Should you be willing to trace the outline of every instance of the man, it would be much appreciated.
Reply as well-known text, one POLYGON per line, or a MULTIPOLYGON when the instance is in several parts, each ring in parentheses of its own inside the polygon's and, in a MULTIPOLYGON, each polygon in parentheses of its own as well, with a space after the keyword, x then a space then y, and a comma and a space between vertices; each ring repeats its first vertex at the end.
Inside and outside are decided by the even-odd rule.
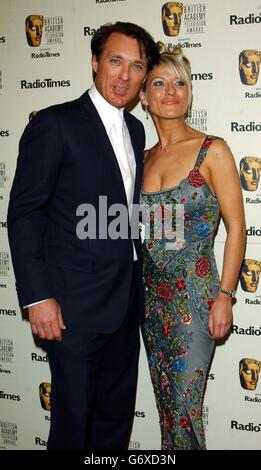
POLYGON ((178 36, 180 30, 182 14, 183 14, 183 4, 179 2, 166 2, 162 7, 162 24, 165 35, 170 36, 178 36))
POLYGON ((26 36, 28 44, 28 45, 32 47, 36 47, 40 46, 42 37, 42 32, 44 20, 43 16, 39 15, 30 15, 26 18, 25 23, 26 36))
POLYGON ((255 359, 249 358, 244 358, 240 360, 239 365, 239 373, 240 381, 242 388, 246 389, 247 390, 255 390, 256 388, 259 376, 261 364, 261 362, 255 359))
POLYGON ((259 282, 260 273, 261 269, 261 262, 253 259, 244 259, 244 261, 242 265, 240 276, 240 280, 241 288, 246 292, 252 293, 256 292, 259 282))
POLYGON ((144 142, 144 129, 139 121, 122 108, 137 95, 146 72, 158 61, 157 48, 151 36, 142 28, 131 23, 118 22, 100 28, 92 38, 92 66, 95 77, 95 85, 77 100, 48 108, 39 112, 28 125, 21 139, 16 173, 11 193, 8 219, 10 243, 20 305, 29 307, 29 318, 33 333, 47 340, 47 349, 52 377, 51 410, 51 426, 47 449, 127 449, 134 414, 139 346, 138 319, 142 309, 139 241, 130 239, 130 224, 128 223, 126 239, 108 237, 105 229, 113 219, 109 210, 117 204, 125 207, 130 215, 132 202, 138 203, 141 180, 144 142), (79 224, 86 213, 85 207, 92 208, 97 218, 90 237, 86 237, 86 230, 79 230, 79 224), (108 212, 98 215, 101 199, 106 201, 108 212), (121 128, 117 127, 119 118, 123 119, 121 128))
POLYGON ((261 164, 261 158, 248 156, 241 159, 240 164, 240 176, 241 184, 243 189, 249 191, 256 191, 258 188, 260 178, 261 164))
POLYGON ((261 58, 261 51, 255 50, 245 50, 240 53, 239 58, 239 70, 241 82, 246 85, 255 85, 257 82, 259 74, 259 70, 261 58))

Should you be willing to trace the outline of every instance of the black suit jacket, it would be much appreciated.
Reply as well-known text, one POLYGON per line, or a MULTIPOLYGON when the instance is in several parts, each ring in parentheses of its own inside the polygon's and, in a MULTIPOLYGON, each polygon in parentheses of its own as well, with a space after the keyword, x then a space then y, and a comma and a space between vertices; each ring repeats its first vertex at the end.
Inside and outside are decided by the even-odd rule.
MULTIPOLYGON (((102 122, 86 91, 79 99, 47 108, 39 112, 27 126, 21 138, 16 172, 10 197, 8 216, 9 237, 19 301, 22 306, 50 297, 55 297, 61 306, 65 324, 87 329, 93 332, 111 332, 119 327, 127 310, 131 281, 133 261, 132 239, 91 239, 81 240, 76 235, 76 227, 80 219, 76 214, 77 207, 85 202, 95 206, 98 219, 99 196, 107 196, 108 207, 116 203, 127 204, 123 181, 116 157, 102 122)), ((138 203, 142 172, 143 151, 145 140, 143 125, 133 116, 125 111, 125 120, 128 127, 136 159, 136 177, 133 203, 138 203)), ((135 247, 140 260, 140 244, 136 239, 135 247)))

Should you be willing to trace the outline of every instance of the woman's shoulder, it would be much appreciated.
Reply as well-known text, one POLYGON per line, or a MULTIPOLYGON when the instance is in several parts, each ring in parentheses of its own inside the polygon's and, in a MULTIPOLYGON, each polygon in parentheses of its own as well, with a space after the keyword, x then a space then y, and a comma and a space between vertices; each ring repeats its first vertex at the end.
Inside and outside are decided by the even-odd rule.
POLYGON ((224 164, 229 160, 234 160, 234 158, 230 148, 227 142, 222 137, 214 135, 209 135, 208 138, 210 140, 211 144, 208 150, 206 161, 206 163, 208 163, 212 166, 216 166, 216 164, 224 163, 224 164))

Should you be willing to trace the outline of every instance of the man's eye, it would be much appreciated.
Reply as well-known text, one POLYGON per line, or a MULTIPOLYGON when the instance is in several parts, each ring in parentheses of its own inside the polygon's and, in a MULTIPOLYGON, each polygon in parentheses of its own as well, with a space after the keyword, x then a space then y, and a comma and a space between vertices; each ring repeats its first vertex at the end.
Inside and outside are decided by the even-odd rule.
POLYGON ((111 59, 111 62, 114 64, 120 64, 120 60, 118 59, 111 59))
POLYGON ((134 68, 137 70, 143 70, 143 68, 144 68, 142 64, 134 64, 134 68))

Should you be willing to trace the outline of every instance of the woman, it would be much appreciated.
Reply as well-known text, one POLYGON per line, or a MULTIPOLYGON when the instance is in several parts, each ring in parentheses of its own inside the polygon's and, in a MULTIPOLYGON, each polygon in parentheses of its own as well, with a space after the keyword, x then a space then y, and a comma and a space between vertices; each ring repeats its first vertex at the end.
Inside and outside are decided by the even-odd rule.
POLYGON ((245 225, 241 187, 234 159, 226 143, 220 138, 204 134, 193 129, 186 122, 192 99, 191 72, 189 62, 178 48, 171 52, 162 51, 159 64, 147 75, 140 97, 142 104, 149 110, 157 130, 159 142, 146 153, 141 203, 146 236, 143 245, 146 311, 143 333, 160 420, 162 440, 162 449, 206 449, 202 415, 202 405, 208 371, 216 340, 224 337, 232 324, 232 304, 245 244, 245 225), (221 280, 218 274, 213 251, 213 242, 221 213, 227 231, 221 280), (182 214, 184 221, 184 239, 178 235, 179 221, 182 214), (176 244, 170 243, 169 231, 174 228, 177 232, 176 244), (159 236, 159 222, 164 232, 159 236))

